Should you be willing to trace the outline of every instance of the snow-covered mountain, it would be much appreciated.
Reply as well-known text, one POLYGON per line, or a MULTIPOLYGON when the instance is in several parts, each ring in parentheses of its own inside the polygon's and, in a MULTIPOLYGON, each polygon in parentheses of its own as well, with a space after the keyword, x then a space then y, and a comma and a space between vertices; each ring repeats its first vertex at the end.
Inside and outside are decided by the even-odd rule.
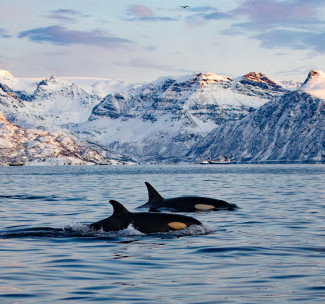
MULTIPOLYGON (((10 122, 25 128, 60 132, 74 138, 78 138, 89 145, 100 147, 100 151, 106 151, 106 156, 124 160, 137 160, 141 162, 166 162, 193 161, 212 152, 230 155, 241 160, 247 159, 258 160, 271 159, 262 151, 246 155, 239 151, 231 154, 222 143, 226 144, 230 138, 238 141, 236 128, 241 129, 242 123, 256 136, 254 126, 259 126, 253 115, 259 115, 260 123, 269 124, 277 107, 286 112, 280 101, 292 99, 298 104, 304 100, 325 98, 325 78, 322 72, 315 70, 311 71, 303 85, 292 81, 273 81, 263 74, 254 72, 235 78, 209 73, 201 73, 180 77, 164 77, 150 83, 130 84, 122 80, 102 80, 73 78, 17 79, 8 72, 0 69, 0 109, 10 122), (262 109, 275 102, 273 111, 262 109), (218 149, 212 148, 215 142, 219 142, 218 149), (220 131, 221 137, 210 135, 220 131), (248 122, 252 120, 252 125, 248 122)), ((296 115, 317 115, 311 113, 311 108, 302 105, 292 112, 296 115)), ((272 122, 277 131, 285 127, 285 122, 292 116, 283 114, 282 120, 272 122)), ((268 140, 263 140, 263 150, 267 145, 268 140)), ((291 133, 299 139, 299 132, 291 133)), ((260 133, 270 138, 270 133, 260 133)), ((300 153, 297 157, 305 159, 300 153)), ((317 127, 312 122, 311 128, 317 127)), ((285 152, 283 157, 290 157, 285 152)), ((277 136, 275 142, 281 139, 277 136)), ((234 143, 230 146, 234 150, 234 143)), ((321 120, 322 114, 317 120, 321 120)))
POLYGON ((100 97, 95 95, 91 95, 76 85, 63 80, 57 79, 52 76, 48 79, 39 82, 36 89, 31 97, 30 106, 38 112, 40 116, 44 118, 48 124, 60 125, 70 123, 78 123, 86 121, 91 113, 94 106, 100 101, 100 97))
POLYGON ((118 118, 123 117, 127 119, 141 116, 145 120, 156 120, 159 116, 171 113, 176 119, 180 111, 186 111, 205 122, 210 120, 218 124, 228 120, 234 120, 239 119, 248 114, 251 110, 260 106, 273 97, 281 95, 287 90, 273 82, 264 75, 259 73, 250 73, 242 77, 233 80, 229 77, 221 76, 211 73, 199 73, 188 77, 176 78, 161 78, 153 82, 129 90, 122 93, 110 94, 103 99, 93 110, 90 120, 94 120, 104 117, 118 118))
POLYGON ((94 106, 100 102, 104 94, 106 95, 122 88, 126 88, 135 86, 124 81, 114 80, 106 80, 102 82, 86 79, 70 79, 82 83, 79 85, 54 76, 44 79, 17 79, 9 71, 0 70, 0 91, 6 102, 2 101, 3 107, 0 108, 10 120, 14 119, 10 108, 16 107, 19 102, 19 108, 23 108, 24 116, 31 116, 34 118, 25 120, 21 117, 15 121, 26 127, 42 127, 45 129, 50 129, 54 128, 58 130, 66 124, 74 124, 83 122, 87 120, 92 111, 94 106), (11 102, 7 97, 12 97, 11 102))
POLYGON ((239 121, 227 123, 216 128, 201 141, 192 148, 188 155, 194 159, 198 160, 204 158, 216 158, 224 155, 228 156, 237 161, 325 161, 325 101, 300 90, 288 93, 280 97, 276 98, 262 106, 253 113, 239 121))
POLYGON ((0 111, 2 111, 8 119, 11 122, 21 126, 28 127, 35 126, 35 120, 40 122, 41 118, 37 119, 37 114, 31 112, 28 106, 23 100, 19 98, 7 87, 0 82, 0 111))
POLYGON ((114 92, 118 92, 127 90, 133 87, 139 86, 138 84, 130 83, 124 80, 118 79, 106 79, 94 78, 72 77, 60 77, 59 79, 65 80, 68 82, 73 83, 88 93, 92 95, 96 95, 101 99, 110 94, 114 92))
POLYGON ((164 161, 171 162, 184 160, 186 151, 218 125, 227 121, 238 120, 246 116, 272 98, 283 95, 287 90, 260 73, 250 73, 234 80, 229 77, 217 75, 212 73, 199 73, 194 75, 178 78, 163 77, 153 82, 132 88, 126 91, 108 95, 94 108, 88 122, 78 125, 73 131, 88 137, 90 134, 99 141, 104 143, 118 152, 131 155, 143 161, 164 161))
POLYGON ((307 79, 305 81, 298 90, 304 91, 312 95, 322 99, 325 99, 325 73, 322 72, 318 70, 312 70, 308 75, 307 79))
POLYGON ((88 147, 77 145, 73 139, 61 133, 44 131, 32 129, 25 129, 10 123, 2 112, 0 112, 0 165, 5 165, 8 163, 41 164, 45 162, 59 164, 95 164, 107 162, 106 161, 103 156, 95 150, 88 147))

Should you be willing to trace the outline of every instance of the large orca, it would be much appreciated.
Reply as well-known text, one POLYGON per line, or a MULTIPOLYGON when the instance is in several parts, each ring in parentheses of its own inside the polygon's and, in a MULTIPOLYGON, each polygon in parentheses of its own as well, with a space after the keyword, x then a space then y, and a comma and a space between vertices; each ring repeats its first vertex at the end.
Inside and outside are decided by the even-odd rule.
POLYGON ((136 208, 149 208, 149 211, 155 211, 166 210, 174 212, 193 212, 197 211, 218 210, 233 210, 238 207, 234 204, 228 203, 226 201, 215 199, 203 197, 189 196, 180 197, 165 199, 147 182, 145 182, 146 186, 147 186, 149 199, 147 203, 136 208))
POLYGON ((129 212, 123 205, 118 202, 114 200, 109 201, 113 208, 113 214, 109 217, 100 221, 90 224, 90 228, 96 230, 102 230, 107 232, 114 231, 122 230, 127 228, 131 223, 134 228, 143 233, 149 233, 168 232, 182 229, 188 227, 192 225, 202 225, 202 223, 194 218, 182 215, 171 214, 165 213, 151 213, 147 212, 135 213, 129 212))

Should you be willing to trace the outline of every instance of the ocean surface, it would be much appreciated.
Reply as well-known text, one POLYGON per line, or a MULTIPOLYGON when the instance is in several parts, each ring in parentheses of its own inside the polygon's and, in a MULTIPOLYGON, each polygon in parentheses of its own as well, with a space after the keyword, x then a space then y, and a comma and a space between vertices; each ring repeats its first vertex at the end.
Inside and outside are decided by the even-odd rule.
POLYGON ((325 165, 186 165, 140 166, 13 167, 0 167, 0 303, 181 303, 325 303, 325 165), (204 224, 204 229, 187 229, 169 233, 145 235, 130 227, 123 231, 111 233, 95 232, 88 229, 87 224, 103 219, 111 215, 112 208, 108 201, 115 198, 131 211, 148 200, 144 181, 150 182, 165 198, 190 195, 204 196, 222 199, 241 207, 234 211, 204 212, 185 214, 196 218, 204 224))

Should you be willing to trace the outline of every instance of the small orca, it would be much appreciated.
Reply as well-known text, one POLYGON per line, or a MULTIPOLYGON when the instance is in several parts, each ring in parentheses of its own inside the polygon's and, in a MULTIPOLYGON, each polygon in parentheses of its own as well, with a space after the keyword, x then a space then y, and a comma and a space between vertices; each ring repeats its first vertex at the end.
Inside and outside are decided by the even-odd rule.
POLYGON ((192 225, 202 225, 202 223, 194 218, 182 215, 171 214, 165 213, 150 213, 146 212, 136 213, 129 212, 122 204, 114 200, 109 201, 113 208, 113 214, 109 217, 100 221, 93 223, 89 225, 90 228, 96 230, 102 230, 107 232, 114 231, 122 230, 127 228, 131 223, 134 228, 143 233, 151 233, 168 232, 182 229, 188 227, 192 225))
POLYGON ((149 199, 147 203, 136 208, 149 208, 149 211, 158 211, 162 209, 175 212, 193 212, 197 211, 220 210, 233 210, 238 207, 234 204, 228 203, 225 201, 211 198, 190 196, 188 197, 180 197, 165 199, 147 182, 145 182, 146 186, 147 186, 149 199))

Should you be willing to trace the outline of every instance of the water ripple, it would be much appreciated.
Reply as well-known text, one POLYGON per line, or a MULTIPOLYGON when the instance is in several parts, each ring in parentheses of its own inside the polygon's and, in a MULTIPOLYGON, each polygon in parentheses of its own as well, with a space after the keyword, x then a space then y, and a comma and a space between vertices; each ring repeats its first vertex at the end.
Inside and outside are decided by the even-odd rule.
POLYGON ((315 165, 234 165, 229 167, 181 166, 122 166, 27 168, 1 168, 0 201, 0 303, 41 303, 52 302, 91 303, 95 302, 114 303, 193 303, 208 304, 223 303, 227 304, 244 303, 302 303, 311 304, 324 302, 325 244, 324 210, 325 206, 325 166, 315 165), (163 234, 144 235, 131 227, 122 231, 111 233, 90 231, 87 224, 110 215, 113 211, 107 200, 117 199, 132 211, 148 199, 144 181, 149 181, 166 197, 189 195, 209 196, 236 203, 240 208, 233 212, 210 212, 189 214, 204 223, 203 227, 163 234))

